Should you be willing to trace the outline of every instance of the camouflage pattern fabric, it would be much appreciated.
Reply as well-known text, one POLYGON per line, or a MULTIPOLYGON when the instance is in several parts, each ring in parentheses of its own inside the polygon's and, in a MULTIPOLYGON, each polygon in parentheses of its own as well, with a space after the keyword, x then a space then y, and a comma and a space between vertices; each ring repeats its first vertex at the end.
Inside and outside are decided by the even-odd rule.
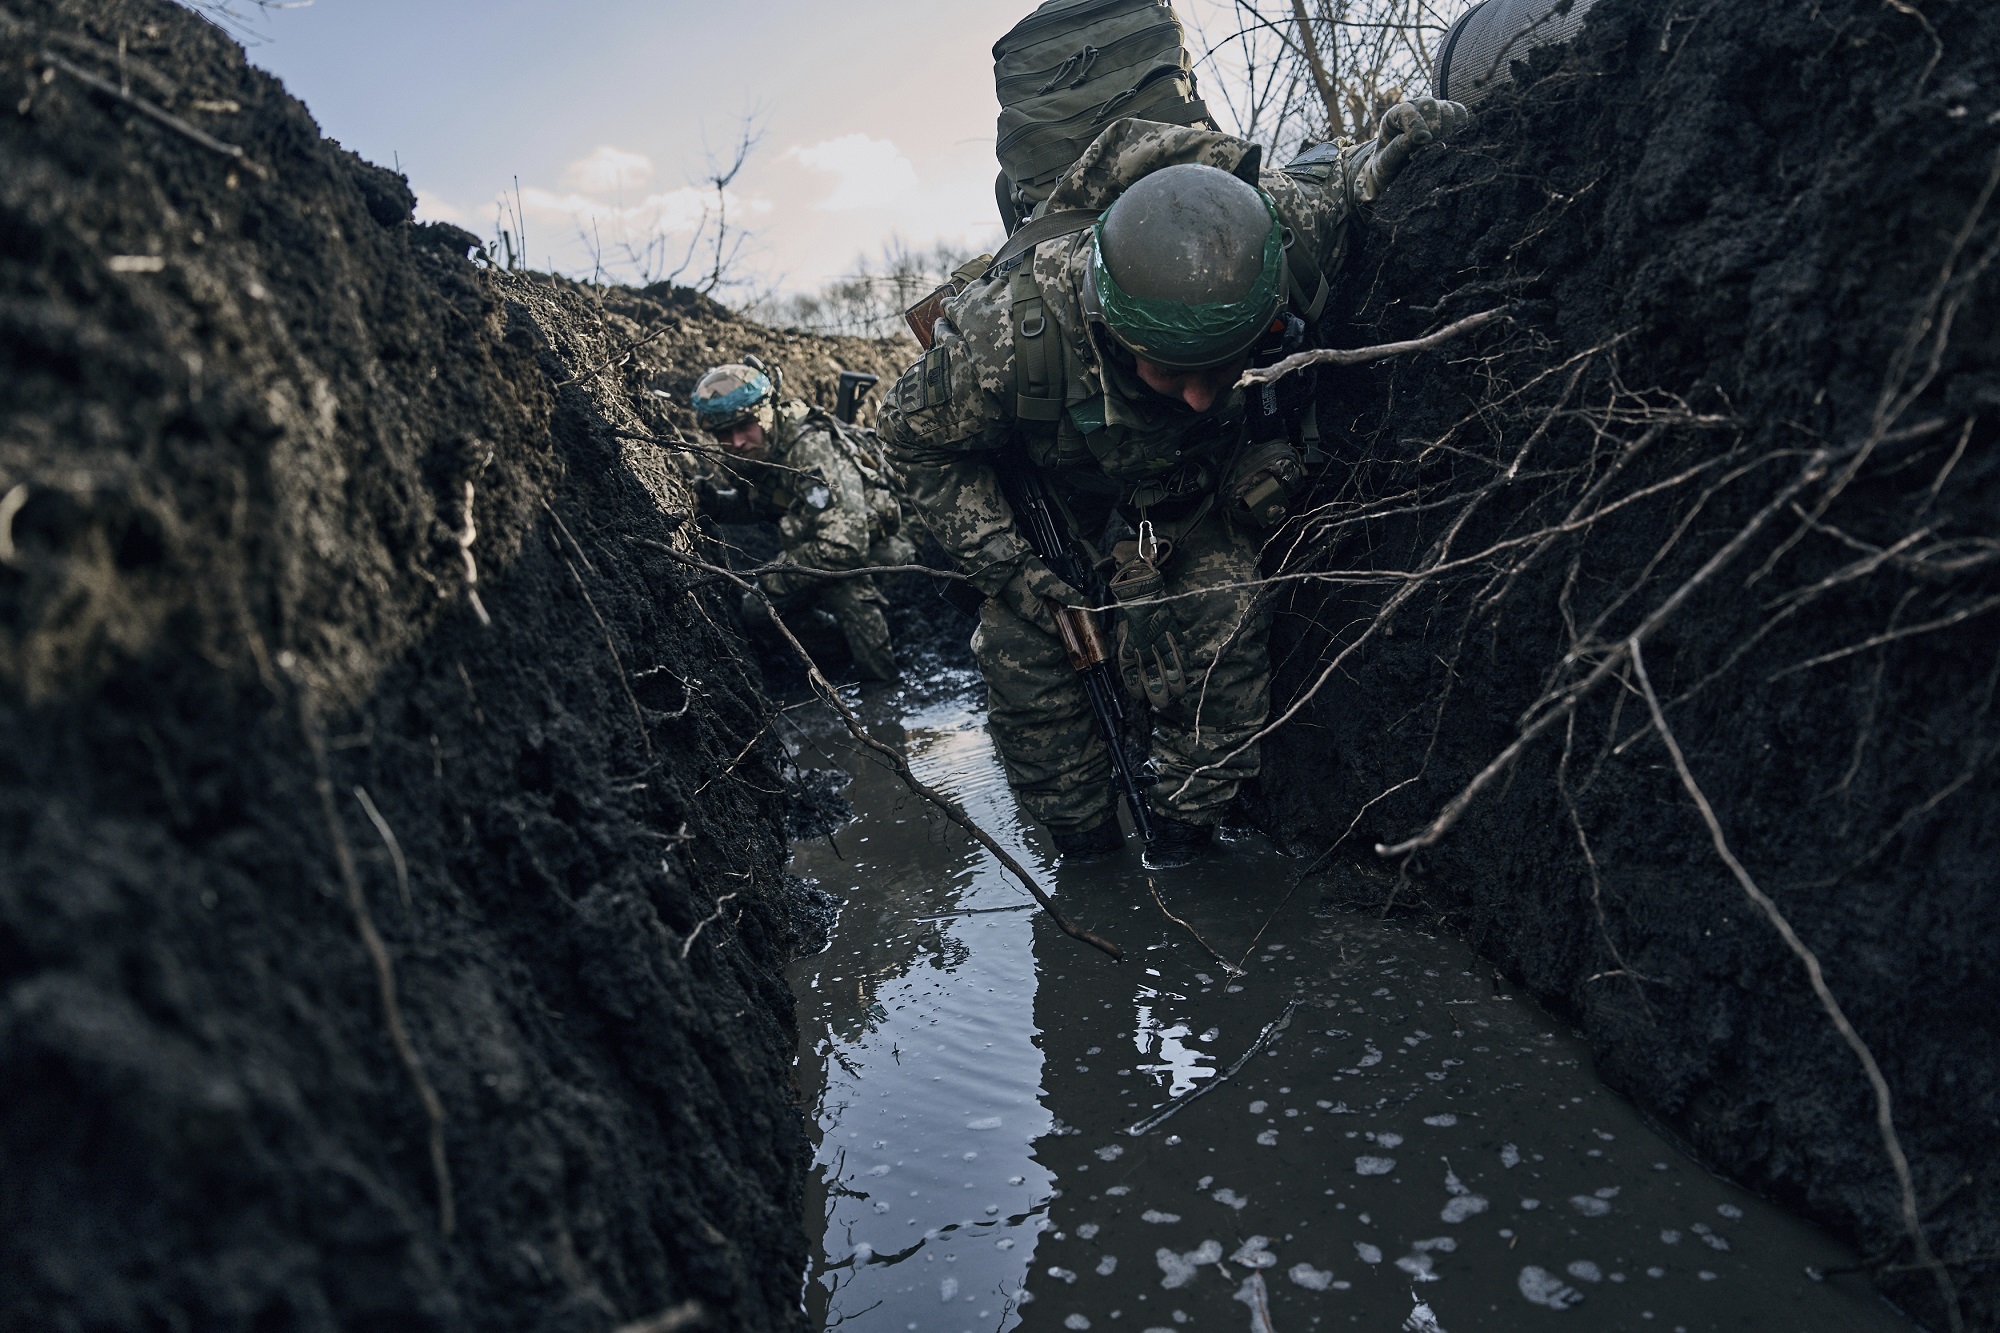
MULTIPOLYGON (((884 405, 877 424, 910 501, 960 569, 989 597, 975 643, 992 699, 992 726, 1013 784, 1034 815, 1056 829, 1087 827, 1112 807, 1105 785, 1106 758, 1060 645, 1001 595, 1032 553, 1018 532, 988 456, 997 449, 1019 446, 1062 490, 1127 505, 1150 496, 1212 494, 1242 434, 1243 393, 1233 389, 1209 411, 1198 415, 1147 390, 1135 374, 1100 356, 1086 325, 1080 294, 1092 251, 1086 231, 1040 243, 1029 258, 1060 356, 1065 410, 1054 423, 1017 420, 1010 273, 994 273, 946 302, 932 348, 903 374, 884 405)), ((1177 802, 1167 798, 1191 769, 1226 752, 1261 726, 1268 710, 1268 661, 1264 625, 1242 596, 1218 594, 1179 604, 1181 646, 1202 683, 1155 719, 1151 758, 1163 778, 1153 791, 1157 810, 1191 822, 1215 823, 1240 783, 1258 771, 1255 750, 1234 759, 1227 773, 1205 777, 1177 802)), ((1255 145, 1216 131, 1125 119, 1112 123, 1056 185, 1047 209, 1106 208, 1130 183, 1163 166, 1198 162, 1243 176, 1260 156, 1255 145)), ((1256 175, 1302 254, 1331 275, 1344 257, 1355 175, 1376 150, 1373 145, 1317 153, 1285 170, 1256 175)), ((1170 591, 1223 578, 1254 579, 1257 560, 1253 537, 1204 517, 1167 574, 1170 591)))
MULTIPOLYGON (((764 461, 730 457, 723 464, 740 498, 722 518, 777 522, 784 562, 816 569, 847 570, 870 565, 907 563, 914 557, 909 543, 897 535, 899 515, 872 497, 861 470, 830 418, 801 401, 789 400, 777 405, 774 424, 766 430, 771 450, 764 461)), ((887 600, 870 577, 834 580, 789 573, 781 568, 760 576, 762 588, 782 610, 826 609, 838 619, 857 667, 867 676, 890 679, 897 671, 884 607, 887 600)))
MULTIPOLYGON (((1209 515, 1182 536, 1165 571, 1170 623, 1179 639, 1191 682, 1188 692, 1152 714, 1150 803, 1155 810, 1197 825, 1217 823, 1241 782, 1257 773, 1256 749, 1223 761, 1262 726, 1269 709, 1268 613, 1250 588, 1220 586, 1246 583, 1257 576, 1258 543, 1254 536, 1209 515), (1222 767, 1194 779, 1184 797, 1175 794, 1193 773, 1211 764, 1222 767)), ((989 690, 989 724, 1015 793, 1037 821, 1058 832, 1091 828, 1114 815, 1110 763, 1088 702, 1055 635, 996 597, 984 603, 972 645, 989 690)))

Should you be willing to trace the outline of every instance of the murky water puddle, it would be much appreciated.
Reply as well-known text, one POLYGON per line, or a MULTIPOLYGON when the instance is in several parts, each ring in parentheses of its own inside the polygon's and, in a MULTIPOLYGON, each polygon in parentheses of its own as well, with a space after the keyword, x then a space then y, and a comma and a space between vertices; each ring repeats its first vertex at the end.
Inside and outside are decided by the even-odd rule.
POLYGON ((1201 865, 1152 875, 1163 904, 1244 973, 1236 977, 1154 902, 1138 854, 1079 868, 1058 867, 1015 806, 968 693, 924 706, 894 697, 870 701, 870 723, 1052 885, 1071 913, 1127 950, 1121 966, 1060 935, 986 856, 821 721, 803 722, 801 762, 849 767, 858 819, 828 841, 799 848, 793 868, 846 899, 831 949, 794 967, 802 1033, 799 1072, 819 1140, 807 1224, 823 1236, 803 1296, 819 1326, 862 1330, 1243 1329, 1264 1333, 1347 1326, 1415 1332, 1554 1328, 1822 1332, 1912 1328, 1854 1276, 1815 1282, 1805 1271, 1850 1265, 1853 1255, 1813 1227, 1709 1175, 1670 1146, 1593 1076, 1584 1047, 1538 1007, 1502 991, 1491 968, 1456 941, 1338 911, 1320 879, 1295 886, 1296 864, 1254 837, 1232 842, 1201 865))

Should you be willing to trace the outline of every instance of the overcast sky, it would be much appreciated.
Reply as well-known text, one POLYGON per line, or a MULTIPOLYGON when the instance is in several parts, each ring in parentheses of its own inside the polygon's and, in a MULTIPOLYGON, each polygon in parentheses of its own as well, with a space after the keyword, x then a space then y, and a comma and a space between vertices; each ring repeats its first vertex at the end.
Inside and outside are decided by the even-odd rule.
POLYGON ((479 0, 317 0, 261 19, 249 55, 305 102, 324 133, 372 160, 403 168, 420 197, 420 217, 454 221, 487 238, 495 233, 496 201, 518 176, 533 263, 588 273, 592 252, 578 237, 595 225, 607 263, 663 233, 679 255, 704 206, 705 147, 727 154, 746 113, 754 113, 764 137, 731 191, 754 233, 747 264, 765 283, 792 291, 816 288, 897 233, 919 248, 938 240, 984 245, 996 238, 990 45, 1036 0, 770 0, 754 5, 717 0, 479 0))

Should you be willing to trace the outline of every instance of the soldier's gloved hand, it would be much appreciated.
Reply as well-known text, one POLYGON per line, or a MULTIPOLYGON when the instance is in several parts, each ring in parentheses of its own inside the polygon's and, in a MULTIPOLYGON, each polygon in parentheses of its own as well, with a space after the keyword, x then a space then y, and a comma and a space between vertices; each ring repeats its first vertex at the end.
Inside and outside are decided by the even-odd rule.
POLYGON ((1109 589, 1120 604, 1121 613, 1117 633, 1117 661, 1128 690, 1145 696, 1155 708, 1163 708, 1186 691, 1187 675, 1175 631, 1172 605, 1160 599, 1166 591, 1163 574, 1154 560, 1139 557, 1135 551, 1119 565, 1109 580, 1109 589))
POLYGON ((779 556, 777 563, 782 567, 769 570, 758 577, 758 582, 764 593, 775 602, 781 602, 793 596, 811 585, 813 581, 808 577, 795 574, 786 570, 781 566, 795 563, 788 552, 779 556))
POLYGON ((1355 175, 1355 195, 1363 202, 1375 201, 1407 163, 1413 151, 1454 133, 1471 120, 1471 112, 1461 103, 1427 97, 1392 105, 1382 116, 1374 148, 1355 175))
POLYGON ((1267 530, 1280 526, 1288 515, 1292 501, 1304 488, 1307 479, 1304 464, 1288 438, 1281 437, 1247 449, 1225 477, 1222 489, 1225 513, 1234 520, 1267 530))
POLYGON ((1052 601, 1067 606, 1080 607, 1090 605, 1083 594, 1060 578, 1038 557, 1029 554, 1021 561, 1016 573, 999 591, 998 598, 1012 610, 1052 634, 1057 632, 1048 604, 1052 601))

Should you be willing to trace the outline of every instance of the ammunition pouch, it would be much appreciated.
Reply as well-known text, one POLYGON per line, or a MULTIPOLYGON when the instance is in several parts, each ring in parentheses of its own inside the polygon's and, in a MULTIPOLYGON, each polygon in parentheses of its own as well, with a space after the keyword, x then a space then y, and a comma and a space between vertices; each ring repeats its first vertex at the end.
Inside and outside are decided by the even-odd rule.
POLYGON ((871 535, 877 538, 894 538, 900 533, 902 521, 901 507, 895 496, 885 487, 867 485, 864 481, 864 496, 869 512, 871 535))
POLYGON ((1235 521, 1266 530, 1281 525, 1289 514, 1293 499, 1303 490, 1306 478, 1304 462, 1288 439, 1278 438, 1248 447, 1230 471, 1222 490, 1226 515, 1235 521))

